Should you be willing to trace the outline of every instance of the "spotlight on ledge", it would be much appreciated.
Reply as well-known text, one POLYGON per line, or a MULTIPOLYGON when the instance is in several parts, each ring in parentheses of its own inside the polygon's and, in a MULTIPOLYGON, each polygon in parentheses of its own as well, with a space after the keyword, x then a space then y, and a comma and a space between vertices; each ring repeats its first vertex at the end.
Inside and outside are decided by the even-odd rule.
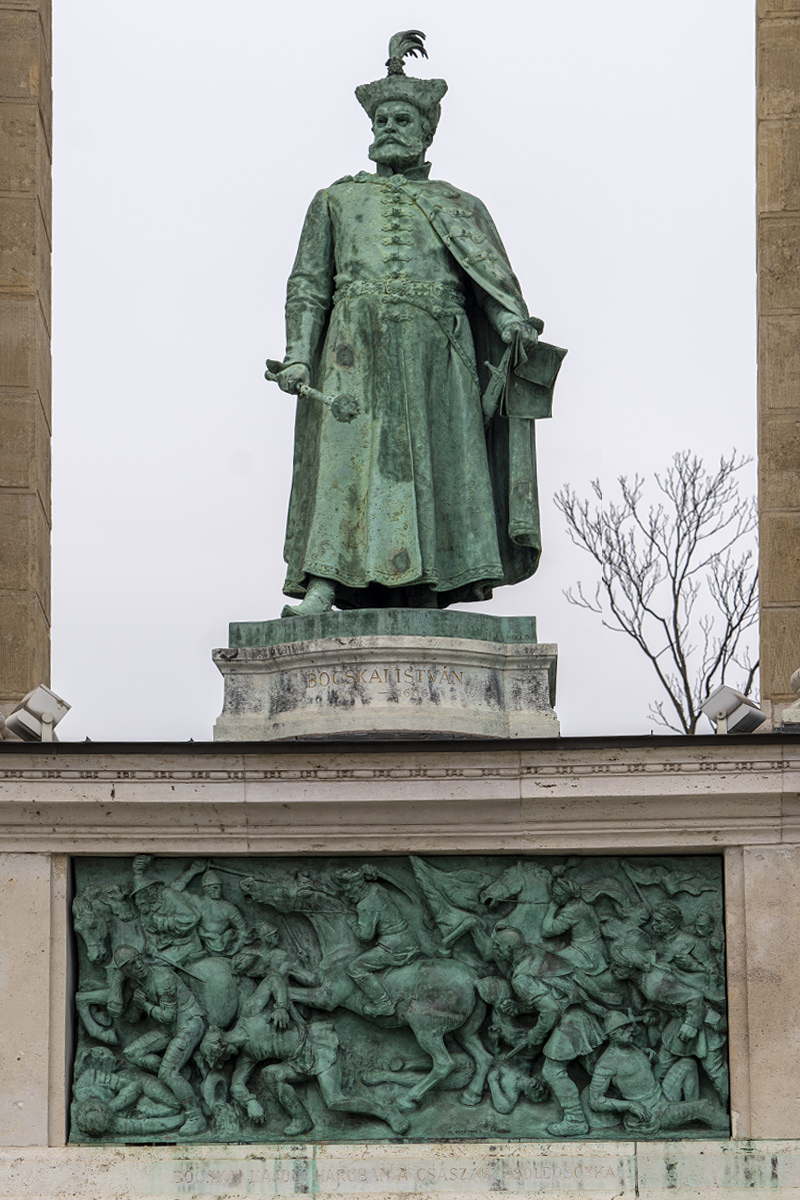
POLYGON ((56 741, 54 729, 72 707, 46 686, 40 685, 25 696, 16 708, 5 719, 4 727, 1 732, 2 736, 13 735, 24 741, 56 741))
POLYGON ((713 691, 702 705, 700 710, 714 723, 716 734, 751 733, 767 720, 767 715, 751 700, 727 685, 722 685, 713 691))

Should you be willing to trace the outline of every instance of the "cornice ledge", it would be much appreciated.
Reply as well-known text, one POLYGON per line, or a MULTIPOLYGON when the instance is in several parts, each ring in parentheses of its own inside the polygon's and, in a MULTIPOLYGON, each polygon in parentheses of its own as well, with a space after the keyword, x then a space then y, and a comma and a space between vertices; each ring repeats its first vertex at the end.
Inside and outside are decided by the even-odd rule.
POLYGON ((316 781, 327 783, 342 781, 405 780, 549 778, 570 777, 574 778, 643 776, 742 775, 782 776, 787 772, 800 769, 800 764, 776 755, 768 759, 737 757, 718 759, 700 756, 678 761, 672 756, 654 760, 649 754, 646 760, 634 758, 611 761, 555 762, 515 762, 455 765, 424 763, 412 766, 359 765, 325 766, 286 766, 218 769, 156 768, 84 768, 71 766, 55 767, 0 767, 0 783, 75 782, 184 783, 198 782, 233 783, 316 781))

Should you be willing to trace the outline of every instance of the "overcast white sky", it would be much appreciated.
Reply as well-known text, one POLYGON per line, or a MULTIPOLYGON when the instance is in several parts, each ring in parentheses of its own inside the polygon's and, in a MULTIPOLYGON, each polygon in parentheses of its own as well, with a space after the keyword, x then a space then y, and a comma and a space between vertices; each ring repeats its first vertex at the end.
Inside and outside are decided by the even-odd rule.
POLYGON ((445 77, 450 85, 431 158, 434 173, 483 198, 495 218, 532 312, 546 320, 546 338, 570 348, 556 392, 555 419, 538 425, 544 560, 534 579, 496 593, 488 612, 537 615, 540 640, 559 643, 558 711, 564 735, 649 733, 648 702, 659 693, 633 647, 563 600, 562 588, 592 577, 590 561, 570 546, 551 495, 566 480, 585 491, 591 478, 662 469, 675 449, 694 448, 712 462, 731 447, 755 451, 754 0, 515 0, 402 3, 242 0, 228 7, 205 0, 141 0, 135 5, 110 5, 107 0, 59 0, 54 6, 54 472, 53 687, 74 706, 58 731, 63 739, 208 740, 222 701, 222 681, 211 661, 211 648, 226 645, 228 621, 277 618, 281 608, 283 530, 290 478, 293 401, 263 380, 263 359, 283 356, 283 295, 305 209, 316 189, 366 166, 369 126, 352 89, 383 74, 389 35, 412 26, 426 31, 430 60, 408 72, 445 77))

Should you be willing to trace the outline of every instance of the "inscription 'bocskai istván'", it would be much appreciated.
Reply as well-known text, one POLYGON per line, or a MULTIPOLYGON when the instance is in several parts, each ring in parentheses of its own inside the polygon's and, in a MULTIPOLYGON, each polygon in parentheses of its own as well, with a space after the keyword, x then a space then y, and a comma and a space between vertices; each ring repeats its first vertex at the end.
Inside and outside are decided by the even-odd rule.
POLYGON ((307 687, 356 686, 379 684, 389 685, 406 684, 436 684, 463 685, 463 669, 459 670, 439 666, 421 668, 396 666, 359 668, 352 666, 312 672, 307 672, 307 687))

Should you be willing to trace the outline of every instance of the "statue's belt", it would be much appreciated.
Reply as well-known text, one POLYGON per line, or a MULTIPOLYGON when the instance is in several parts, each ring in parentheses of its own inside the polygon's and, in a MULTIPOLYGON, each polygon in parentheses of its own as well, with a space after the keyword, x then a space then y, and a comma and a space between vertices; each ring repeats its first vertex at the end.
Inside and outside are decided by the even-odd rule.
POLYGON ((361 296, 377 296, 388 300, 429 301, 431 306, 464 308, 465 302, 463 290, 459 284, 446 282, 390 278, 375 280, 358 280, 338 285, 333 298, 334 305, 344 299, 361 296))

